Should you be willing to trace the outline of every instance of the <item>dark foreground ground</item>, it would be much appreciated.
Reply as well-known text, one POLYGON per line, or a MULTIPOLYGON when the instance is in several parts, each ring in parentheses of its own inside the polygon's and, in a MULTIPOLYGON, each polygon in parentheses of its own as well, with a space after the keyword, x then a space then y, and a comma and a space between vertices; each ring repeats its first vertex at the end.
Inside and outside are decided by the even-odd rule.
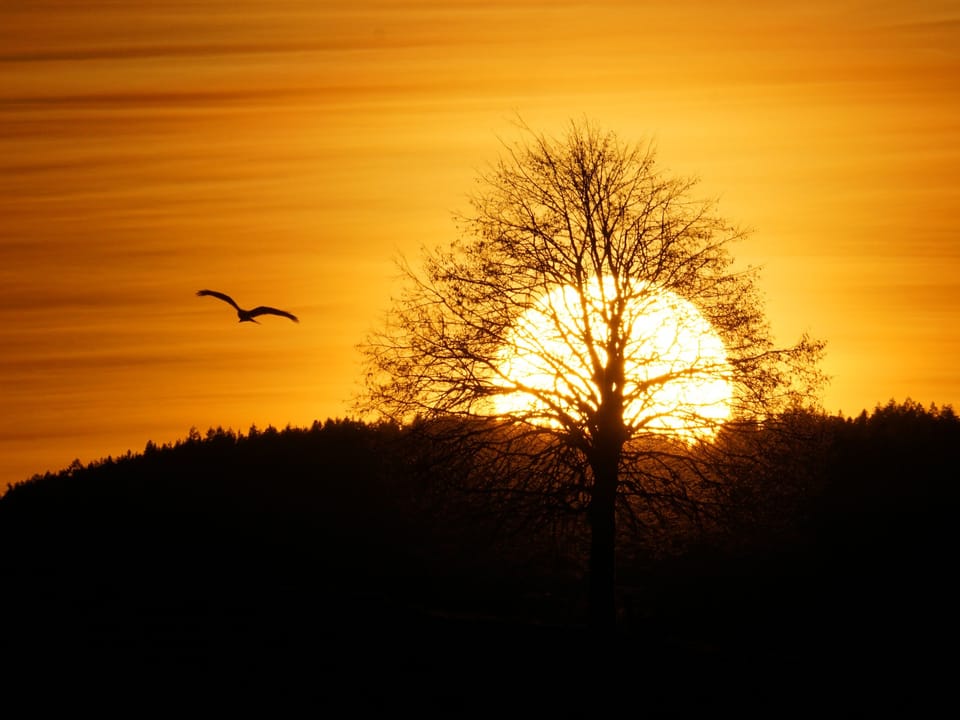
POLYGON ((42 552, 4 554, 2 611, 4 675, 7 699, 29 686, 31 708, 64 702, 141 710, 160 706, 216 711, 258 706, 328 717, 691 717, 719 711, 757 717, 925 716, 944 702, 955 702, 956 649, 951 628, 944 626, 946 597, 932 603, 927 614, 882 597, 883 585, 866 590, 855 581, 820 585, 744 578, 714 582, 687 579, 648 607, 639 602, 613 638, 597 639, 576 621, 543 620, 556 597, 529 595, 510 609, 511 588, 452 588, 420 578, 396 578, 381 584, 360 573, 327 573, 301 558, 249 557, 249 563, 210 547, 185 547, 136 559, 119 552, 110 563, 72 551, 62 538, 42 552))

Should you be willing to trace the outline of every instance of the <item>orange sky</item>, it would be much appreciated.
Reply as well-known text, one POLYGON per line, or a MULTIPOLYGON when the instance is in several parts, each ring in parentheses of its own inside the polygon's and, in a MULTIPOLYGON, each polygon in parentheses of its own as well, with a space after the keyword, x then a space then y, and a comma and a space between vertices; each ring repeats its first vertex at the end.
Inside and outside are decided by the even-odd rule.
POLYGON ((655 140, 662 168, 702 178, 702 193, 719 196, 721 214, 755 230, 737 253, 741 261, 763 265, 768 312, 777 338, 790 343, 804 330, 828 341, 826 410, 853 414, 892 399, 960 404, 956 359, 960 353, 960 3, 802 0, 771 3, 677 0, 667 2, 453 1, 170 0, 148 3, 6 2, 0 10, 0 486, 46 471, 184 437, 190 428, 280 426, 346 416, 359 374, 356 345, 390 305, 394 256, 453 237, 452 210, 463 209, 478 169, 495 159, 518 113, 535 129, 554 133, 570 119, 587 117, 628 140, 655 140), (193 294, 203 286, 231 293, 242 305, 274 304, 300 315, 299 326, 277 317, 241 326, 228 306, 193 294))

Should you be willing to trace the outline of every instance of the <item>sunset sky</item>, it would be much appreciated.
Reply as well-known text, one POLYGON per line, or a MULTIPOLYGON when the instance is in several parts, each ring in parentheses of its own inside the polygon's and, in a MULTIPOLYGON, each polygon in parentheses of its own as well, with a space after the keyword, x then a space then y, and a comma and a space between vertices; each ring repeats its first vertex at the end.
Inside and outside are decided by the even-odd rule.
POLYGON ((314 420, 346 416, 360 377, 356 345, 380 322, 396 291, 393 257, 450 240, 476 176, 518 133, 517 116, 536 130, 558 135, 571 119, 587 118, 627 141, 654 141, 663 170, 700 177, 702 195, 719 197, 719 213, 754 233, 734 249, 740 262, 762 265, 768 313, 777 340, 790 344, 804 331, 827 341, 825 411, 853 415, 890 400, 959 404, 960 308, 960 4, 957 0, 740 2, 696 0, 566 2, 562 0, 169 0, 148 3, 11 1, 0 6, 0 488, 34 474, 185 437, 190 429, 307 426, 314 420), (242 306, 275 305, 299 315, 300 324, 273 317, 240 325, 231 307, 194 293, 203 287, 230 293, 242 306))

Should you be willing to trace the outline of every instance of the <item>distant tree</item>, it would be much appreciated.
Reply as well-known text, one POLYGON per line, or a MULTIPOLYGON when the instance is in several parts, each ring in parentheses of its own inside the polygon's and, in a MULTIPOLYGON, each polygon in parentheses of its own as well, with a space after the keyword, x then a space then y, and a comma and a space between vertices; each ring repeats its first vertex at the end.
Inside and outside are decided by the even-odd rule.
POLYGON ((484 489, 498 488, 544 507, 564 508, 585 515, 589 531, 589 599, 591 624, 609 630, 615 623, 615 551, 618 521, 638 531, 703 520, 709 494, 747 446, 732 439, 738 433, 752 433, 783 411, 811 404, 822 379, 817 367, 824 345, 803 335, 795 345, 780 348, 773 342, 756 284, 757 270, 734 268, 729 246, 746 234, 716 214, 716 202, 691 197, 696 180, 671 177, 657 168, 653 147, 626 144, 590 124, 573 122, 560 140, 527 130, 529 142, 507 146, 505 155, 480 178, 471 213, 461 218, 463 234, 446 249, 424 249, 420 271, 400 261, 407 284, 383 327, 362 344, 367 364, 366 389, 359 407, 403 423, 419 418, 424 428, 469 453, 472 467, 483 467, 484 489))
POLYGON ((910 398, 901 403, 892 401, 851 419, 836 418, 831 424, 832 448, 825 462, 826 483, 818 502, 818 509, 829 530, 825 535, 840 539, 834 545, 834 553, 840 545, 876 545, 880 540, 904 548, 918 543, 919 539, 953 526, 952 517, 960 496, 954 477, 956 470, 956 448, 960 440, 960 421, 950 406, 925 408, 910 398))

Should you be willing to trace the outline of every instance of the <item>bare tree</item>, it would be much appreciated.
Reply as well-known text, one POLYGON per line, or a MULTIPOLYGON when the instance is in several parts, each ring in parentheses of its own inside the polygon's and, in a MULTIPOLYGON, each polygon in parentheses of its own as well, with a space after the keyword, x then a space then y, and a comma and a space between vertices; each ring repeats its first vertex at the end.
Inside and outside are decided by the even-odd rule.
POLYGON ((400 261, 406 283, 385 324, 361 346, 367 363, 366 388, 360 407, 400 422, 428 421, 434 430, 454 428, 462 448, 469 442, 473 463, 485 459, 484 484, 538 504, 582 512, 589 524, 590 622, 600 629, 615 625, 615 550, 618 526, 637 529, 698 521, 710 505, 704 489, 718 484, 744 444, 728 440, 736 431, 751 432, 784 410, 808 402, 821 378, 816 368, 823 344, 804 336, 793 347, 776 347, 765 319, 755 269, 735 269, 729 247, 745 233, 716 215, 716 202, 691 197, 696 181, 668 176, 656 167, 653 147, 627 144, 587 122, 571 122, 560 140, 526 130, 528 142, 506 145, 503 157, 479 178, 479 190, 471 199, 472 212, 460 217, 461 236, 446 248, 424 249, 421 270, 400 261))

